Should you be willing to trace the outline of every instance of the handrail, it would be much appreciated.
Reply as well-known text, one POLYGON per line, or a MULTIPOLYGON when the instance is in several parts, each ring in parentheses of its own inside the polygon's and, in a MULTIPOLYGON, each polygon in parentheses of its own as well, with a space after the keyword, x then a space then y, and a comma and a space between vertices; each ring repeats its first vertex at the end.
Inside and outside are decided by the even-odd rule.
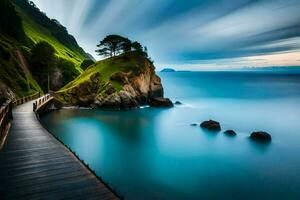
POLYGON ((29 101, 36 99, 40 97, 40 92, 38 92, 34 94, 29 96, 23 97, 19 99, 17 99, 17 100, 13 102, 13 107, 15 107, 19 105, 23 104, 29 101))
POLYGON ((36 112, 42 107, 49 101, 53 99, 53 97, 49 94, 47 94, 43 96, 36 100, 33 104, 33 111, 36 112))
POLYGON ((13 104, 10 100, 3 104, 3 105, 0 109, 0 151, 3 146, 4 142, 10 127, 10 123, 13 118, 12 113, 13 104))

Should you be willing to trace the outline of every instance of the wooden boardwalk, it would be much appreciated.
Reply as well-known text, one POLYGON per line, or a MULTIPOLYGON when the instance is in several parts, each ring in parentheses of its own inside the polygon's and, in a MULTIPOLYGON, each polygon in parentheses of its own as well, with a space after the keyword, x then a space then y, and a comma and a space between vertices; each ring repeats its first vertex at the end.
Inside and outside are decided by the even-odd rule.
POLYGON ((13 114, 14 120, 5 145, 0 154, 0 200, 20 199, 24 200, 45 199, 57 200, 62 199, 81 199, 85 200, 92 199, 118 199, 118 197, 113 193, 88 170, 74 155, 43 128, 32 111, 32 101, 14 109, 13 114))

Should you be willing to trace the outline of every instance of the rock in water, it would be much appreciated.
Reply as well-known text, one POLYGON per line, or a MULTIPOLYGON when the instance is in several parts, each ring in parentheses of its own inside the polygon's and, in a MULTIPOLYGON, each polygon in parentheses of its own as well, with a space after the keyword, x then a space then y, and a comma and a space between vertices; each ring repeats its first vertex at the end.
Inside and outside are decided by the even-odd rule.
POLYGON ((270 134, 266 132, 260 131, 256 132, 253 132, 250 136, 251 139, 261 141, 271 141, 272 139, 270 134))
POLYGON ((151 98, 149 102, 149 105, 153 107, 173 107, 173 104, 171 100, 167 98, 158 97, 156 98, 151 98))
POLYGON ((231 136, 236 136, 236 132, 232 130, 226 130, 224 133, 231 136))
POLYGON ((205 121, 200 124, 201 127, 204 128, 209 129, 207 130, 220 131, 221 129, 221 127, 219 122, 212 120, 208 120, 210 121, 205 121))
POLYGON ((175 105, 181 105, 183 104, 179 101, 177 101, 176 100, 175 105))
POLYGON ((194 123, 190 124, 190 126, 198 126, 198 124, 197 123, 194 123))

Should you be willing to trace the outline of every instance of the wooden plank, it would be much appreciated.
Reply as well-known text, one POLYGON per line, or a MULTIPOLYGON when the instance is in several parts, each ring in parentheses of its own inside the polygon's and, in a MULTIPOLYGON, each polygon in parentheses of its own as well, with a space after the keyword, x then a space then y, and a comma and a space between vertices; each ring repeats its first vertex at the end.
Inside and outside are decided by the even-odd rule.
POLYGON ((0 153, 0 199, 91 199, 120 199, 98 179, 65 147, 60 143, 41 126, 35 115, 32 111, 32 102, 30 102, 15 108, 13 113, 14 119, 12 126, 3 149, 0 153))

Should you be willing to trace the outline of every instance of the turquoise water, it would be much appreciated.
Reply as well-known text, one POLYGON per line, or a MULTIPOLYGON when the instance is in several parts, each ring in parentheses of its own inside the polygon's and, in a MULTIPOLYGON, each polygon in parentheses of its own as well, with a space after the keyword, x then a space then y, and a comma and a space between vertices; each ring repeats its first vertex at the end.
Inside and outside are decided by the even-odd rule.
POLYGON ((113 188, 126 199, 231 199, 300 199, 300 74, 261 72, 203 72, 161 73, 166 95, 174 101, 179 100, 184 104, 170 109, 147 108, 130 111, 70 110, 65 109, 48 113, 42 117, 42 123, 70 147, 102 177, 113 188), (233 129, 238 133, 236 137, 230 137, 220 133, 209 132, 197 127, 190 126, 191 123, 198 123, 210 119, 220 120, 223 130, 233 129), (251 132, 256 130, 263 130, 269 132, 273 138, 272 142, 268 144, 263 144, 251 141, 248 137, 251 132))

